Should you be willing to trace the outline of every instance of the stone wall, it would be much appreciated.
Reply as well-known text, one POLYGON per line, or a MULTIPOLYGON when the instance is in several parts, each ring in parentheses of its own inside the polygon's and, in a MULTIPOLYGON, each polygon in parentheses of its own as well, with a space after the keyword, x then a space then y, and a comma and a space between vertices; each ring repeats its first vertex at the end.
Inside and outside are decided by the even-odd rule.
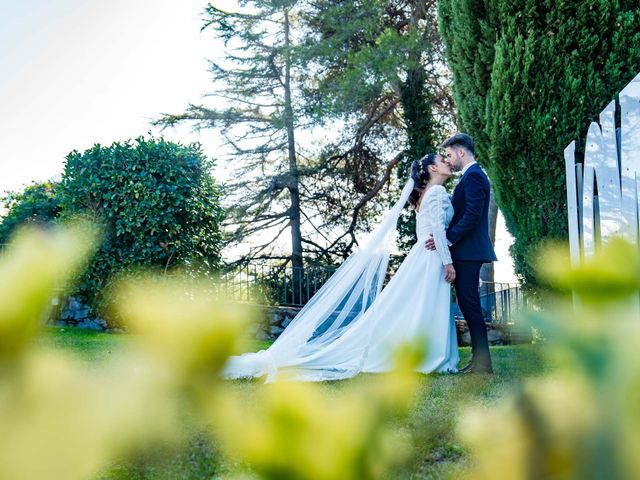
MULTIPOLYGON (((257 338, 261 340, 274 340, 291 321, 300 310, 298 307, 263 307, 265 322, 264 326, 257 331, 257 338)), ((487 323, 488 336, 490 345, 508 345, 524 343, 531 343, 532 339, 532 333, 530 328, 512 324, 487 323)), ((470 346, 470 337, 466 322, 462 319, 456 318, 456 322, 458 342, 459 346, 470 346)))
POLYGON ((60 306, 54 302, 54 310, 50 316, 52 325, 67 327, 72 327, 100 331, 108 331, 110 329, 106 321, 92 314, 90 308, 82 303, 74 297, 70 297, 60 306))
MULTIPOLYGON (((91 314, 90 309, 72 296, 59 310, 52 315, 54 325, 60 326, 81 328, 102 331, 108 331, 109 327, 106 321, 91 314)), ((259 324, 255 326, 255 335, 258 340, 267 341, 274 341, 289 324, 300 310, 300 307, 287 307, 255 306, 259 311, 259 316, 264 320, 259 324)), ((487 323, 489 343, 493 345, 507 345, 532 342, 532 329, 514 324, 507 324, 487 323)), ((456 318, 456 322, 458 342, 459 346, 470 346, 470 336, 465 320, 456 318)))
POLYGON ((261 316, 264 320, 263 324, 258 329, 255 336, 260 340, 268 340, 272 341, 276 339, 289 324, 301 309, 300 307, 277 307, 265 306, 260 308, 261 312, 261 316))
MULTIPOLYGON (((532 342, 532 332, 530 327, 526 327, 515 324, 486 323, 488 339, 490 345, 512 345, 532 342)), ((456 319, 457 337, 459 346, 471 346, 470 334, 466 322, 462 319, 456 319)))

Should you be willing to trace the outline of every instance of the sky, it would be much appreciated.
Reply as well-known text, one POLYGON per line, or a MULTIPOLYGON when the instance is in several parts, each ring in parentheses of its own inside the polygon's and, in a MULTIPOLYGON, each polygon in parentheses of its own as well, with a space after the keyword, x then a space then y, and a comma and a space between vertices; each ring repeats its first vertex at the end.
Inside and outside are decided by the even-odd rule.
MULTIPOLYGON (((112 0, 108 2, 84 0, 0 0, 0 104, 2 113, 0 117, 0 191, 17 188, 34 180, 45 180, 61 173, 65 155, 74 149, 84 150, 96 143, 108 144, 159 130, 150 126, 150 120, 165 112, 180 113, 190 101, 197 102, 210 84, 206 60, 217 46, 207 33, 200 33, 201 21, 199 17, 206 3, 200 0, 112 0)), ((206 144, 207 150, 214 151, 215 137, 213 133, 191 134, 186 127, 177 131, 164 131, 165 138, 186 141, 199 140, 206 144)))
MULTIPOLYGON (((207 0, 0 0, 0 192, 19 189, 32 182, 56 178, 61 174, 65 156, 73 150, 85 150, 96 143, 107 144, 161 131, 149 123, 163 113, 181 113, 190 101, 197 104, 210 87, 207 59, 219 56, 221 46, 206 31, 201 33, 201 15, 207 0)), ((165 139, 184 142, 201 141, 206 155, 214 157, 221 147, 213 131, 192 132, 188 126, 162 131, 165 139)), ((500 217, 495 247, 500 260, 496 265, 495 281, 515 282, 508 246, 512 241, 500 217)), ((223 163, 218 161, 217 178, 225 175, 223 163)))

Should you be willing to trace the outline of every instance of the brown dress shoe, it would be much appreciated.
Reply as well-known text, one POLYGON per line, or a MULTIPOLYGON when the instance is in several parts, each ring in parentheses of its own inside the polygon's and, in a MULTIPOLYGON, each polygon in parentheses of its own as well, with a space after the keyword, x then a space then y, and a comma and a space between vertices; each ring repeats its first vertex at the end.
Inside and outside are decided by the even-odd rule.
POLYGON ((494 374, 493 373, 493 369, 491 365, 483 365, 475 364, 477 365, 472 365, 470 369, 469 368, 469 373, 494 374))

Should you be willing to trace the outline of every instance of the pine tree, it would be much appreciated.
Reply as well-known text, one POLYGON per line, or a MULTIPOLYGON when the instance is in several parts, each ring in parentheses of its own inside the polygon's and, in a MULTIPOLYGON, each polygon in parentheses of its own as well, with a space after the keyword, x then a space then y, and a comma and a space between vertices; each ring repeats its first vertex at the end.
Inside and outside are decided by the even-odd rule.
POLYGON ((165 126, 172 126, 181 122, 195 122, 197 128, 217 128, 232 150, 234 178, 226 187, 229 204, 227 211, 229 221, 227 227, 232 230, 231 243, 245 241, 254 234, 267 235, 267 239, 254 245, 243 258, 244 262, 257 258, 290 260, 294 269, 301 271, 303 266, 303 248, 302 244, 299 157, 296 142, 296 132, 299 127, 301 114, 296 104, 296 75, 300 73, 300 66, 295 56, 295 0, 248 0, 239 2, 239 10, 227 11, 210 4, 206 7, 207 20, 202 30, 211 31, 226 47, 221 59, 209 62, 216 91, 208 95, 221 101, 224 106, 191 105, 185 113, 177 115, 165 115, 155 123, 165 126), (286 230, 290 230, 291 242, 290 255, 282 255, 276 245, 279 237, 286 230))

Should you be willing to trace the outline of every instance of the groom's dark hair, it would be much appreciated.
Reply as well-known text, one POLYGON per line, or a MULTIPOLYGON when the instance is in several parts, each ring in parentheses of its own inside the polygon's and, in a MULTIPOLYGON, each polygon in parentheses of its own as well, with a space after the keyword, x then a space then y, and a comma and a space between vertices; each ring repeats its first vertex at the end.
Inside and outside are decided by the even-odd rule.
POLYGON ((451 136, 441 144, 441 148, 445 148, 449 147, 453 148, 458 147, 462 147, 473 155, 475 155, 475 144, 471 136, 465 133, 460 132, 455 134, 451 136))

